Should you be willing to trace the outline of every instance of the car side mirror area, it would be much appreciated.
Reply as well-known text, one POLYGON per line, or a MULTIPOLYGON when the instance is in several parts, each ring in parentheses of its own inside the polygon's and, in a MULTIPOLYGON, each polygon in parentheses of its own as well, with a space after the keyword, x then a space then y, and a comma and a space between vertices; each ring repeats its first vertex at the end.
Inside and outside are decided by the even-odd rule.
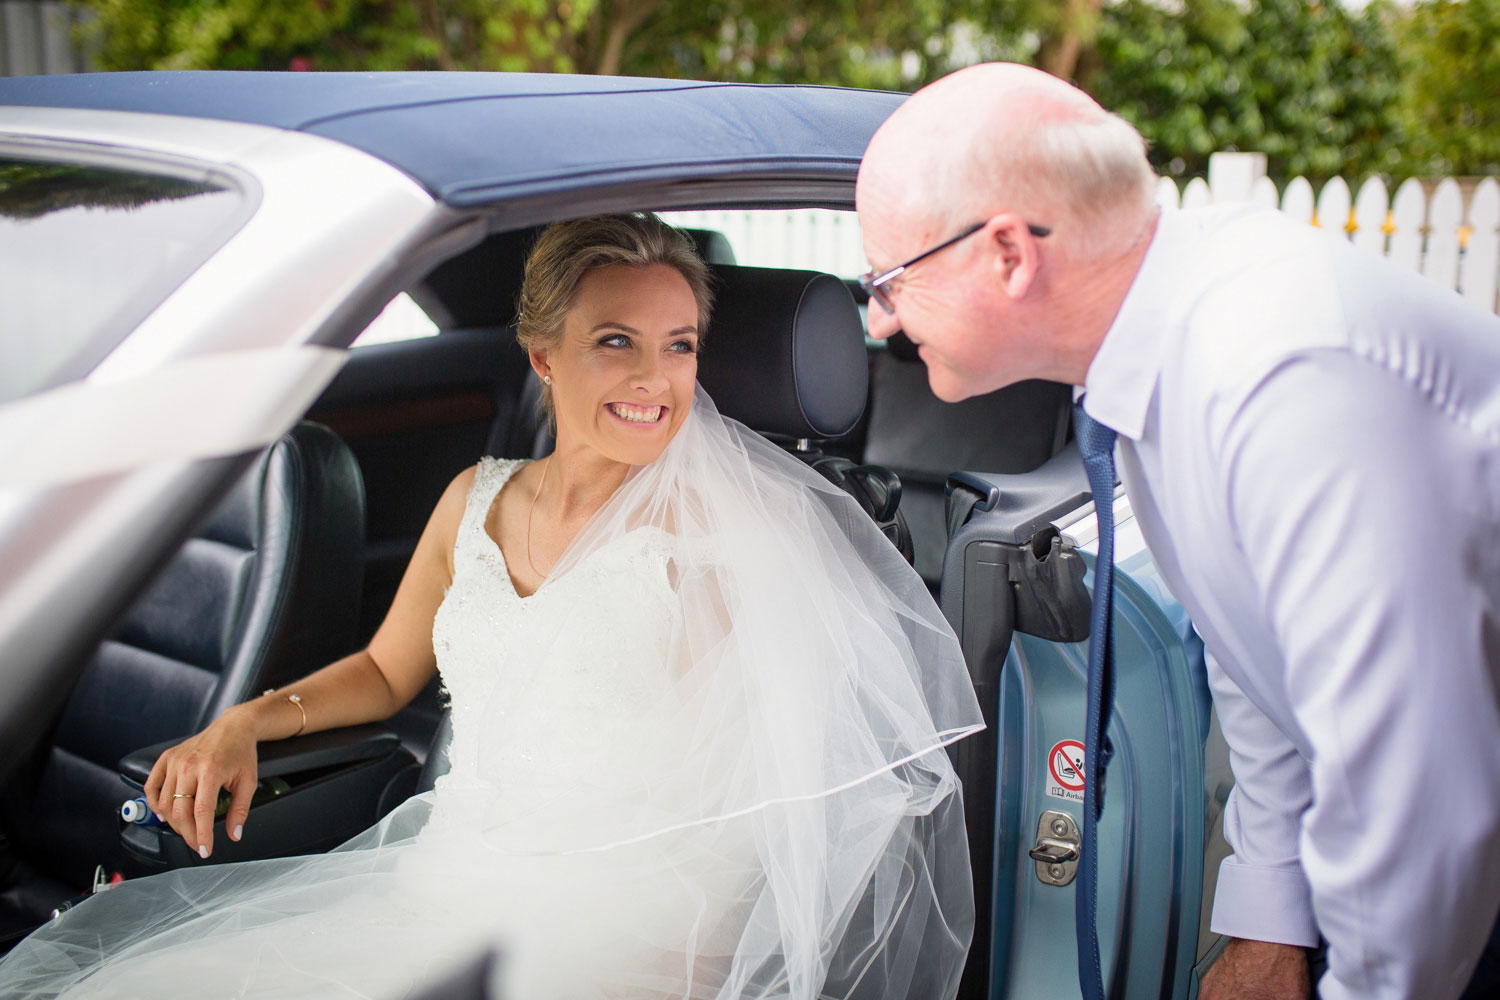
MULTIPOLYGON (((258 747, 259 783, 241 841, 229 839, 222 816, 215 821, 213 854, 205 861, 169 826, 121 820, 121 845, 142 876, 182 867, 311 854, 329 850, 372 825, 416 790, 422 767, 392 730, 377 724, 366 724, 262 743, 258 747)), ((171 740, 132 752, 119 762, 120 775, 131 787, 142 789, 158 756, 181 740, 171 740)))

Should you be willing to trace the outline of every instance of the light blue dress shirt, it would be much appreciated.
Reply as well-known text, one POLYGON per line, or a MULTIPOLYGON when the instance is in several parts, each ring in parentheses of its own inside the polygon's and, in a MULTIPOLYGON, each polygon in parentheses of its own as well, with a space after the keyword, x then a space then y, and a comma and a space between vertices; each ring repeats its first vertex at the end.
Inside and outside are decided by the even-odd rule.
POLYGON ((1209 681, 1237 780, 1224 814, 1224 833, 1235 853, 1221 865, 1212 928, 1232 936, 1310 946, 1322 935, 1330 946, 1321 997, 1446 999, 1461 993, 1500 909, 1500 320, 1434 283, 1273 211, 1235 206, 1164 213, 1145 261, 1086 377, 1087 411, 1118 431, 1122 476, 1149 549, 1209 647, 1209 681))

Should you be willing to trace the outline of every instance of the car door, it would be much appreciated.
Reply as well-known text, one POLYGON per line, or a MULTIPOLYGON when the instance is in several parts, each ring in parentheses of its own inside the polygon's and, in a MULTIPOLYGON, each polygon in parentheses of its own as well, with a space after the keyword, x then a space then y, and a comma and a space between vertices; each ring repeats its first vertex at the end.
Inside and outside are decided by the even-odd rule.
MULTIPOLYGON (((1022 476, 959 474, 949 484, 950 541, 942 581, 943 608, 961 638, 989 729, 958 748, 977 886, 978 928, 961 996, 997 1000, 1079 997, 1074 914, 1078 891, 1076 849, 1081 829, 1088 616, 1097 528, 1081 464, 1071 446, 1042 468, 1022 476)), ((1186 999, 1195 993, 1205 870, 1205 833, 1226 790, 1217 771, 1206 781, 1203 750, 1213 728, 1201 644, 1185 612, 1164 586, 1122 492, 1116 498, 1115 697, 1108 730, 1114 749, 1099 832, 1098 938, 1109 997, 1186 999)))
POLYGON ((291 426, 343 363, 342 351, 316 345, 346 343, 416 265, 429 241, 456 225, 416 183, 391 167, 328 140, 246 124, 56 108, 0 107, 0 269, 7 274, 0 337, 10 351, 0 413, 0 645, 6 649, 7 698, 0 702, 0 777, 47 726, 100 637, 136 596, 141 585, 222 495, 259 449, 291 426))

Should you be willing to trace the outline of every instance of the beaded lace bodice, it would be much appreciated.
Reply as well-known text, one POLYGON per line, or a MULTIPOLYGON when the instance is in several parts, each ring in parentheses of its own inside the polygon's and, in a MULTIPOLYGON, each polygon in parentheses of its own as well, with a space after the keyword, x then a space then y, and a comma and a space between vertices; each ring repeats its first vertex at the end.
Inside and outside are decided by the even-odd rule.
POLYGON ((564 793, 576 768, 598 757, 601 749, 637 744, 630 731, 632 720, 670 689, 668 646, 678 612, 676 597, 668 578, 671 538, 653 527, 633 531, 594 551, 564 576, 547 579, 535 593, 523 598, 516 592, 499 546, 485 530, 486 517, 501 489, 524 461, 483 458, 478 465, 455 544, 453 581, 435 617, 433 640, 439 671, 451 705, 450 771, 437 783, 438 800, 473 799, 492 808, 497 795, 523 805, 532 797, 564 793))

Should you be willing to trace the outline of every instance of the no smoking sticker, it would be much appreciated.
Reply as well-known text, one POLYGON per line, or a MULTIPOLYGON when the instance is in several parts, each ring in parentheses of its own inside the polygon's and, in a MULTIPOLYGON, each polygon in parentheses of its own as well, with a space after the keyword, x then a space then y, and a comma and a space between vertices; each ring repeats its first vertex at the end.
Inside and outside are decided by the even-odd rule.
POLYGON ((1077 740, 1062 740, 1053 745, 1048 754, 1048 780, 1046 784, 1046 794, 1051 797, 1080 802, 1084 800, 1085 772, 1085 746, 1077 740))

